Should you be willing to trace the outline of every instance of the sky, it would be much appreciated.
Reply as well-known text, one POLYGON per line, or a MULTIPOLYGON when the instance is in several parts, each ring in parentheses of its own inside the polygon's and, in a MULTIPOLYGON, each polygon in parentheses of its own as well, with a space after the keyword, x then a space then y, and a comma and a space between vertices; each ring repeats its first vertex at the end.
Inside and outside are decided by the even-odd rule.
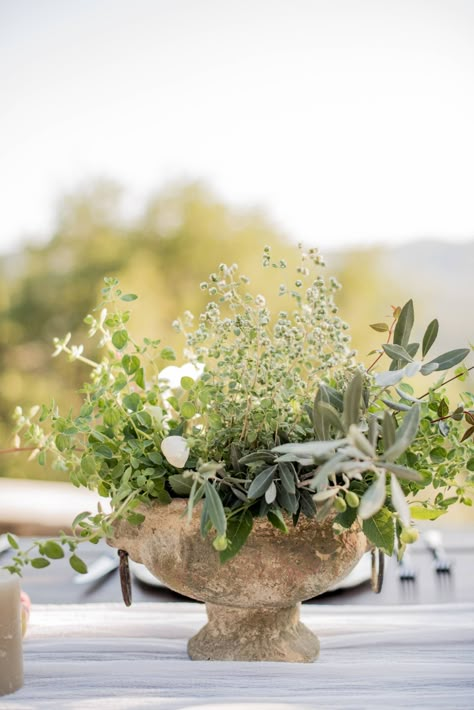
POLYGON ((73 0, 0 0, 0 251, 13 251, 26 241, 46 239, 53 230, 59 197, 94 178, 111 178, 125 186, 129 214, 137 214, 147 197, 171 181, 203 179, 225 202, 237 207, 262 208, 276 226, 293 238, 324 248, 402 243, 412 239, 435 238, 455 241, 474 240, 474 1, 465 0, 73 0))

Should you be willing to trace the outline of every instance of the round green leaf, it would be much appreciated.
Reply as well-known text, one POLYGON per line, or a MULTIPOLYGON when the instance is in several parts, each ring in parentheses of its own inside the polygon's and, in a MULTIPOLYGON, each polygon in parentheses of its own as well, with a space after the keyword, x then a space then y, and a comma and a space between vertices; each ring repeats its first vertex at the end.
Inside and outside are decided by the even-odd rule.
POLYGON ((127 354, 123 356, 121 363, 124 370, 126 374, 131 375, 135 373, 140 366, 140 359, 135 355, 129 355, 127 354))
POLYGON ((12 534, 8 533, 7 534, 7 539, 9 544, 12 548, 17 550, 19 549, 19 545, 16 539, 12 534))
POLYGON ((50 565, 50 561, 47 559, 42 557, 32 558, 31 563, 32 567, 39 569, 44 568, 50 565))
POLYGON ((61 433, 56 436, 55 441, 56 448, 61 452, 67 449, 69 444, 69 437, 61 433))
POLYGON ((69 562, 72 568, 77 572, 81 574, 87 573, 87 566, 82 559, 74 554, 70 556, 69 562))
POLYGON ((447 454, 447 450, 440 446, 437 446, 430 451, 430 459, 435 463, 442 463, 446 460, 447 454))
POLYGON ((44 554, 51 559, 60 559, 64 557, 64 553, 63 549, 60 544, 54 541, 50 540, 43 544, 41 549, 44 554))
POLYGON ((180 384, 183 390, 191 390, 194 384, 194 381, 191 377, 187 376, 183 376, 181 379, 180 384))
POLYGON ((184 402, 182 406, 181 407, 181 414, 185 419, 189 419, 193 417, 196 413, 197 411, 195 405, 191 402, 184 402))
POLYGON ((119 422, 121 418, 120 412, 118 410, 111 407, 104 412, 103 417, 104 423, 108 426, 113 426, 119 422))
POLYGON ((122 350, 126 346, 128 342, 128 332, 123 329, 118 331, 113 334, 112 339, 113 344, 118 350, 122 350))

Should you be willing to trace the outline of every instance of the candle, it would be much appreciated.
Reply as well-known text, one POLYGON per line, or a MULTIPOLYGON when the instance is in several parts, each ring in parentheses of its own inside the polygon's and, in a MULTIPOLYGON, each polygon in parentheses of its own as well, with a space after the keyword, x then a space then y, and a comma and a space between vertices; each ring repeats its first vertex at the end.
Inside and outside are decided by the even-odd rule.
POLYGON ((17 691, 23 684, 23 667, 21 621, 20 598, 20 578, 4 570, 0 570, 0 696, 17 691))

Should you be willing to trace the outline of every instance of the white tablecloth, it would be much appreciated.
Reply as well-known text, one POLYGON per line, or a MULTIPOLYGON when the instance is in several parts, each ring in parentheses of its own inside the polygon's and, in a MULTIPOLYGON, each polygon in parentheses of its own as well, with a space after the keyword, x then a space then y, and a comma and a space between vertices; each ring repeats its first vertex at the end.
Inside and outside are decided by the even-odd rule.
POLYGON ((455 605, 379 607, 303 605, 302 618, 321 638, 321 658, 314 664, 191 662, 186 655, 186 640, 205 623, 204 607, 197 603, 169 603, 137 604, 128 609, 118 604, 62 605, 34 606, 28 634, 24 642, 25 686, 15 694, 0 698, 0 710, 116 710, 142 708, 162 710, 206 709, 221 710, 318 710, 348 708, 355 710, 402 708, 450 709, 474 708, 474 604, 455 605))

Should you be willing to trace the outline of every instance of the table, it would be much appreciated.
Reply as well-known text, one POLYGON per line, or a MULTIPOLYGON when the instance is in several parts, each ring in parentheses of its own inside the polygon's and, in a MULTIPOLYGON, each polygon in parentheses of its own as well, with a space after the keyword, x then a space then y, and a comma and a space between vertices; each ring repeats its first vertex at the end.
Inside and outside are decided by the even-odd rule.
POLYGON ((186 655, 186 641, 205 621, 204 606, 187 602, 138 603, 128 609, 117 603, 76 605, 38 605, 33 609, 30 627, 24 644, 25 686, 15 694, 0 698, 0 710, 131 710, 149 708, 160 710, 210 709, 217 710, 356 710, 404 708, 472 709, 474 693, 474 604, 368 606, 304 605, 301 618, 321 639, 321 659, 312 664, 191 662, 186 655))

